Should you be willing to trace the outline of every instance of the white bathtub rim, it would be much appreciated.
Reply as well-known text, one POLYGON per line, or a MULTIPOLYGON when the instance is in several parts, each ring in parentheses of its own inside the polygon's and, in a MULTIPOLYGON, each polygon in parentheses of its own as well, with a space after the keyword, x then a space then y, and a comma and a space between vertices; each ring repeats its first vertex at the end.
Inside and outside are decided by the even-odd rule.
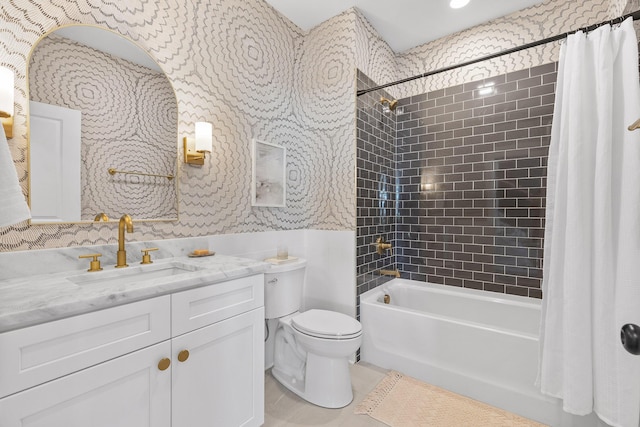
MULTIPOLYGON (((442 315, 392 304, 386 304, 380 301, 382 297, 385 293, 389 292, 388 288, 398 283, 395 278, 393 280, 383 285, 368 291, 361 295, 360 304, 376 306, 386 310, 392 310, 398 312, 406 312, 415 315, 432 319, 441 320, 453 323, 457 325, 468 326, 482 330, 502 333, 514 337, 520 337, 525 339, 539 341, 539 334, 530 333, 486 324, 469 320, 461 320, 454 317, 442 315)), ((427 283, 427 287, 419 285, 415 282, 404 279, 399 279, 401 286, 419 288, 424 288, 431 292, 445 293, 452 296, 457 296, 460 292, 452 291, 445 289, 431 289, 430 286, 441 286, 448 287, 445 285, 438 285, 427 283)), ((473 299, 480 300, 480 299, 493 301, 497 300, 501 303, 508 304, 512 304, 510 300, 505 301, 498 298, 490 298, 482 296, 469 295, 473 299)), ((536 309, 540 309, 540 304, 531 304, 523 302, 514 301, 513 305, 536 309)))
POLYGON ((472 299, 489 301, 500 304, 507 304, 536 309, 541 307, 541 300, 539 299, 509 294, 503 294, 469 288, 459 287, 399 278, 395 278, 360 295, 361 301, 366 300, 374 299, 373 295, 382 295, 395 285, 399 285, 421 289, 427 289, 434 292, 446 294, 452 296, 458 296, 462 293, 466 297, 472 299))
POLYGON ((513 337, 521 338, 537 342, 539 339, 538 335, 520 331, 515 331, 508 329, 492 326, 468 320, 461 321, 453 317, 433 314, 400 306, 393 306, 393 305, 376 302, 372 303, 368 302, 366 304, 376 305, 386 310, 393 310, 399 312, 411 313, 411 314, 432 319, 446 321, 457 325, 470 327, 486 331, 497 332, 513 337))

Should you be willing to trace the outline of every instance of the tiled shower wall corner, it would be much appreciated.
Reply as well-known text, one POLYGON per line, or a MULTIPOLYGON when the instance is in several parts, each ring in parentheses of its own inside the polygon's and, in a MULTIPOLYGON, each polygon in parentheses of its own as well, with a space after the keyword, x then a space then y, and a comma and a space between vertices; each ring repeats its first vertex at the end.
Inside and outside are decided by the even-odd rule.
POLYGON ((397 118, 397 163, 399 174, 400 201, 397 225, 397 262, 404 277, 422 281, 541 298, 542 256, 546 186, 546 169, 553 111, 557 64, 552 63, 484 80, 435 91, 400 100, 405 113, 397 118))
MULTIPOLYGON (((387 251, 382 255, 378 254, 373 244, 380 236, 396 248, 395 235, 397 199, 395 153, 396 115, 383 112, 380 97, 391 98, 387 92, 380 90, 358 97, 357 102, 357 240, 357 296, 391 279, 391 276, 381 276, 378 272, 382 269, 396 269, 395 252, 387 251)), ((357 90, 377 85, 359 70, 357 77, 357 90)), ((359 299, 358 297, 357 313, 359 317, 359 299)))
MULTIPOLYGON (((376 269, 397 267, 404 278, 448 285, 541 298, 542 256, 546 186, 546 170, 555 92, 557 63, 550 63, 536 67, 403 99, 399 101, 395 138, 390 138, 369 106, 379 100, 380 94, 362 95, 358 100, 358 217, 358 295, 386 281, 372 274, 376 269), (390 233, 395 252, 393 257, 379 257, 371 244, 381 233, 390 233), (384 179, 392 174, 385 167, 390 163, 385 156, 395 151, 397 194, 389 194, 384 179)), ((376 85, 359 72, 358 88, 376 85)), ((393 116, 384 119, 392 123, 393 116)))

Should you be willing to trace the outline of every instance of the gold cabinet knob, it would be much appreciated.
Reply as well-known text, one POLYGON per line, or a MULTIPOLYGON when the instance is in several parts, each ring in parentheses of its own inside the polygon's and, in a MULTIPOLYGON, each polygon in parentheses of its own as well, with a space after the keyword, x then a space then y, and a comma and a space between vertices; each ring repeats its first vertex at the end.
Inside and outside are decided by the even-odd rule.
POLYGON ((189 355, 190 355, 188 350, 183 350, 179 352, 178 356, 178 360, 181 362, 185 362, 189 357, 189 355))
POLYGON ((141 264, 150 264, 154 262, 152 260, 151 262, 151 257, 149 253, 149 252, 154 251, 156 251, 160 248, 145 248, 147 249, 142 249, 141 251, 143 254, 141 264))
POLYGON ((168 358, 162 358, 158 363, 158 369, 162 371, 168 369, 171 363, 170 359, 168 358))
POLYGON ((97 259, 102 256, 102 254, 96 253, 94 254, 88 254, 79 256, 80 259, 89 258, 93 258, 93 259, 90 263, 90 268, 86 271, 90 272, 94 272, 104 270, 101 268, 100 261, 97 259))

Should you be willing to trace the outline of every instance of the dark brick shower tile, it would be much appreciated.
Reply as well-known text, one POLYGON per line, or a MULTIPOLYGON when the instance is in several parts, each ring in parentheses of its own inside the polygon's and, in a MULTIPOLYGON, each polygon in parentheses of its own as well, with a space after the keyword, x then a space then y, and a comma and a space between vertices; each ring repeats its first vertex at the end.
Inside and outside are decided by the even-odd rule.
POLYGON ((412 104, 416 104, 427 100, 428 98, 428 94, 419 94, 421 95, 416 95, 411 97, 410 99, 410 103, 412 104))
POLYGON ((473 92, 471 91, 468 91, 457 94, 454 95, 454 102, 460 102, 467 101, 473 99, 473 92))
MULTIPOLYGON (((547 95, 551 95, 555 97, 554 93, 555 89, 555 84, 551 83, 550 84, 546 84, 541 86, 533 87, 530 90, 530 95, 533 96, 547 95)), ((546 103, 550 103, 548 102, 543 102, 546 103)))
POLYGON ((515 286, 506 286, 506 293, 514 295, 527 296, 528 298, 529 292, 527 288, 525 288, 515 286))
POLYGON ((487 291, 501 293, 505 293, 505 286, 503 285, 498 284, 494 283, 485 283, 483 289, 487 291))
POLYGON ((517 110, 513 111, 510 111, 506 112, 506 120, 509 121, 514 120, 525 119, 529 117, 528 111, 526 110, 517 110))
POLYGON ((464 280, 464 287, 473 289, 482 290, 483 288, 483 284, 480 282, 472 280, 464 280))
POLYGON ((515 285, 516 283, 516 277, 512 276, 502 275, 496 274, 494 277, 494 281, 497 283, 508 285, 515 285))
POLYGON ((464 101, 464 109, 467 110, 474 109, 480 107, 482 107, 484 104, 482 99, 470 99, 472 100, 464 101))
POLYGON ((529 89, 520 89, 522 90, 518 90, 511 92, 509 92, 505 94, 505 101, 509 102, 529 98, 529 89))
POLYGON ((542 96, 542 105, 553 104, 555 100, 555 95, 554 93, 550 93, 542 96))
POLYGON ((534 67, 533 66, 530 70, 530 74, 531 76, 535 76, 552 73, 555 73, 556 69, 556 63, 549 63, 547 64, 541 65, 534 67))
POLYGON ((528 276, 528 270, 527 268, 517 267, 505 267, 505 274, 513 276, 528 276))
POLYGON ((541 283, 540 279, 536 278, 518 277, 517 280, 517 285, 532 288, 540 288, 541 284, 541 283))
POLYGON ((529 77, 530 76, 529 69, 525 69, 523 70, 517 71, 506 74, 506 80, 507 82, 525 79, 529 77))
MULTIPOLYGON (((398 255, 410 276, 456 286, 465 284, 491 291, 515 293, 526 291, 532 297, 538 297, 542 251, 521 239, 530 239, 539 244, 544 233, 543 222, 547 147, 553 110, 553 93, 543 85, 555 86, 555 64, 550 64, 493 78, 495 95, 471 99, 482 81, 421 95, 410 100, 401 100, 401 104, 411 105, 409 114, 395 116, 400 123, 396 134, 399 144, 395 153, 386 147, 382 152, 376 146, 378 140, 391 144, 388 134, 393 122, 386 117, 384 129, 380 127, 375 116, 358 121, 358 138, 366 141, 367 146, 358 141, 357 168, 388 173, 378 167, 380 159, 390 155, 390 169, 394 169, 393 160, 400 172, 396 174, 400 201, 419 201, 420 205, 410 204, 397 211, 403 216, 393 224, 397 240, 398 255), (424 192, 419 191, 425 172, 435 184, 434 191, 424 192), (516 259, 508 265, 497 264, 500 259, 516 259), (416 245, 401 246, 400 241, 407 238, 416 245), (481 265, 481 270, 464 270, 466 266, 481 265), (526 212, 525 216, 507 216, 519 210, 526 212), (482 251, 466 252, 467 248, 481 247, 482 251), (439 227, 428 231, 423 227, 439 227), (530 86, 538 80, 540 86, 530 86), (481 126, 493 126, 492 130, 481 126), (418 153, 418 159, 410 153, 418 153), (516 279, 527 279, 516 283, 516 279)), ((377 232, 376 221, 388 221, 376 206, 377 175, 363 181, 359 169, 358 198, 367 197, 358 214, 373 215, 362 220, 357 218, 358 229, 373 234, 377 232)), ((374 255, 365 255, 368 247, 358 248, 358 261, 375 262, 374 255)), ((373 286, 380 282, 377 278, 368 287, 373 286)), ((390 205, 385 211, 393 212, 390 205)))
POLYGON ((484 105, 486 106, 500 104, 505 102, 506 98, 505 93, 499 93, 497 94, 492 96, 488 96, 484 98, 484 105))
POLYGON ((540 75, 524 79, 518 80, 518 89, 525 89, 529 88, 538 87, 541 85, 542 81, 540 75))
POLYGON ((431 92, 428 93, 428 99, 433 99, 443 97, 445 94, 445 90, 443 89, 439 90, 438 90, 431 92))
POLYGON ((543 298, 543 294, 541 290, 539 289, 535 289, 529 288, 529 297, 532 298, 542 299, 543 298))

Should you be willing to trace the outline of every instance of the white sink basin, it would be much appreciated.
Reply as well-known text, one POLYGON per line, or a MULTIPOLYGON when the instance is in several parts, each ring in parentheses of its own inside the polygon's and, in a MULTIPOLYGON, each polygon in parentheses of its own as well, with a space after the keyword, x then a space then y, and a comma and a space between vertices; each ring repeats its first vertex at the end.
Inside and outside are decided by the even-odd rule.
POLYGON ((137 282, 165 278, 202 270, 203 268, 178 262, 173 262, 162 264, 141 265, 120 269, 115 269, 108 271, 106 269, 100 272, 88 273, 67 277, 68 280, 78 285, 118 285, 124 283, 137 282))

